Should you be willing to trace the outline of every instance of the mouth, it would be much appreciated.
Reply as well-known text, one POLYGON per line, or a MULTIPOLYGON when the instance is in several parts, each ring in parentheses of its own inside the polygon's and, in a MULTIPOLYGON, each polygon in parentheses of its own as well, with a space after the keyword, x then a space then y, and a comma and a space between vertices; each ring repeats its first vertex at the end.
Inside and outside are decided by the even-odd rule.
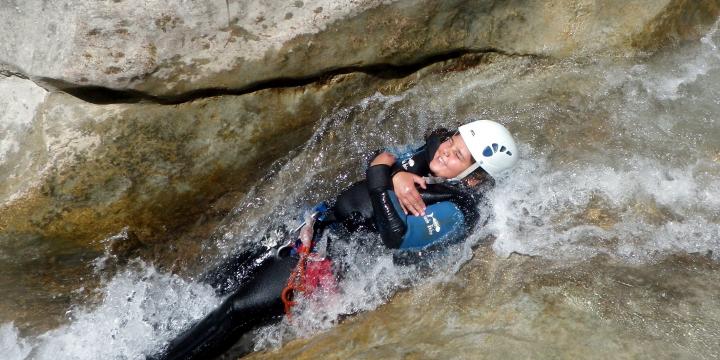
POLYGON ((446 160, 441 154, 437 159, 439 163, 440 163, 444 166, 447 166, 446 160))

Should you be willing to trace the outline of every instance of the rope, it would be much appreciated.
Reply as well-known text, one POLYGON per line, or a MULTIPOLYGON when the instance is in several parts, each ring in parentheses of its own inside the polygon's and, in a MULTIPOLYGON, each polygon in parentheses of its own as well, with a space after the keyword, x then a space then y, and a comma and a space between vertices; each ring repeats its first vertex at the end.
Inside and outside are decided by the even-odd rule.
POLYGON ((308 256, 310 252, 310 248, 301 245, 298 251, 300 256, 297 264, 295 268, 291 273, 286 286, 281 293, 281 299, 284 305, 285 315, 291 319, 292 307, 297 303, 292 300, 295 291, 304 292, 305 290, 305 270, 308 256))

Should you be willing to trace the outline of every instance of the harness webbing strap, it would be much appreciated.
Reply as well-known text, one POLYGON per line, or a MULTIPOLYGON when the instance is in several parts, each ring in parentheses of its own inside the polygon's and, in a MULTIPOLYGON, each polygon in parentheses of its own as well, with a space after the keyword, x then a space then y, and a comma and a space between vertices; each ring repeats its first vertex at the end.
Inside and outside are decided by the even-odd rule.
POLYGON ((298 248, 299 259, 294 270, 291 272, 286 286, 281 293, 281 299, 284 305, 285 314, 290 318, 292 313, 292 307, 297 303, 291 299, 296 291, 305 292, 305 270, 308 256, 310 252, 310 249, 302 245, 298 248))

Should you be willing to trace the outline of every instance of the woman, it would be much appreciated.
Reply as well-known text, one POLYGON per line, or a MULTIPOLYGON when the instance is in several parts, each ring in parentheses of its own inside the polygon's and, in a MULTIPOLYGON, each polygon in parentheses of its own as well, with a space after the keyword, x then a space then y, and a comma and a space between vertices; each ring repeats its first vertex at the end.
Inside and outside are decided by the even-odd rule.
POLYGON ((294 246, 270 250, 252 250, 222 266, 204 278, 222 294, 231 294, 219 307, 191 328, 172 341, 158 358, 171 359, 208 359, 219 355, 235 343, 241 335, 259 326, 280 318, 288 309, 289 302, 286 296, 298 273, 309 274, 297 288, 318 286, 331 267, 329 259, 317 259, 310 264, 304 261, 313 255, 314 240, 328 225, 342 223, 347 230, 354 231, 363 228, 379 232, 383 242, 390 249, 400 249, 401 258, 408 259, 407 254, 440 246, 462 238, 472 229, 478 219, 477 208, 481 187, 491 187, 494 183, 493 177, 512 166, 517 161, 517 150, 511 135, 501 124, 481 119, 462 126, 453 133, 440 129, 427 136, 425 145, 412 154, 398 158, 387 152, 380 153, 372 161, 366 172, 366 179, 351 186, 340 194, 334 203, 321 203, 299 232, 299 239, 294 242, 294 246))

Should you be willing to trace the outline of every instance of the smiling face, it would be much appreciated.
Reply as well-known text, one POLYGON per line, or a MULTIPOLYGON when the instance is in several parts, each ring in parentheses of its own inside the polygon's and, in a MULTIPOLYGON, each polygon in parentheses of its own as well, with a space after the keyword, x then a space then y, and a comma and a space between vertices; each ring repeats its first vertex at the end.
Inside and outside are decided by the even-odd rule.
POLYGON ((461 136, 457 134, 440 144, 429 165, 431 172, 436 176, 447 178, 453 178, 457 176, 474 163, 472 156, 461 136))

